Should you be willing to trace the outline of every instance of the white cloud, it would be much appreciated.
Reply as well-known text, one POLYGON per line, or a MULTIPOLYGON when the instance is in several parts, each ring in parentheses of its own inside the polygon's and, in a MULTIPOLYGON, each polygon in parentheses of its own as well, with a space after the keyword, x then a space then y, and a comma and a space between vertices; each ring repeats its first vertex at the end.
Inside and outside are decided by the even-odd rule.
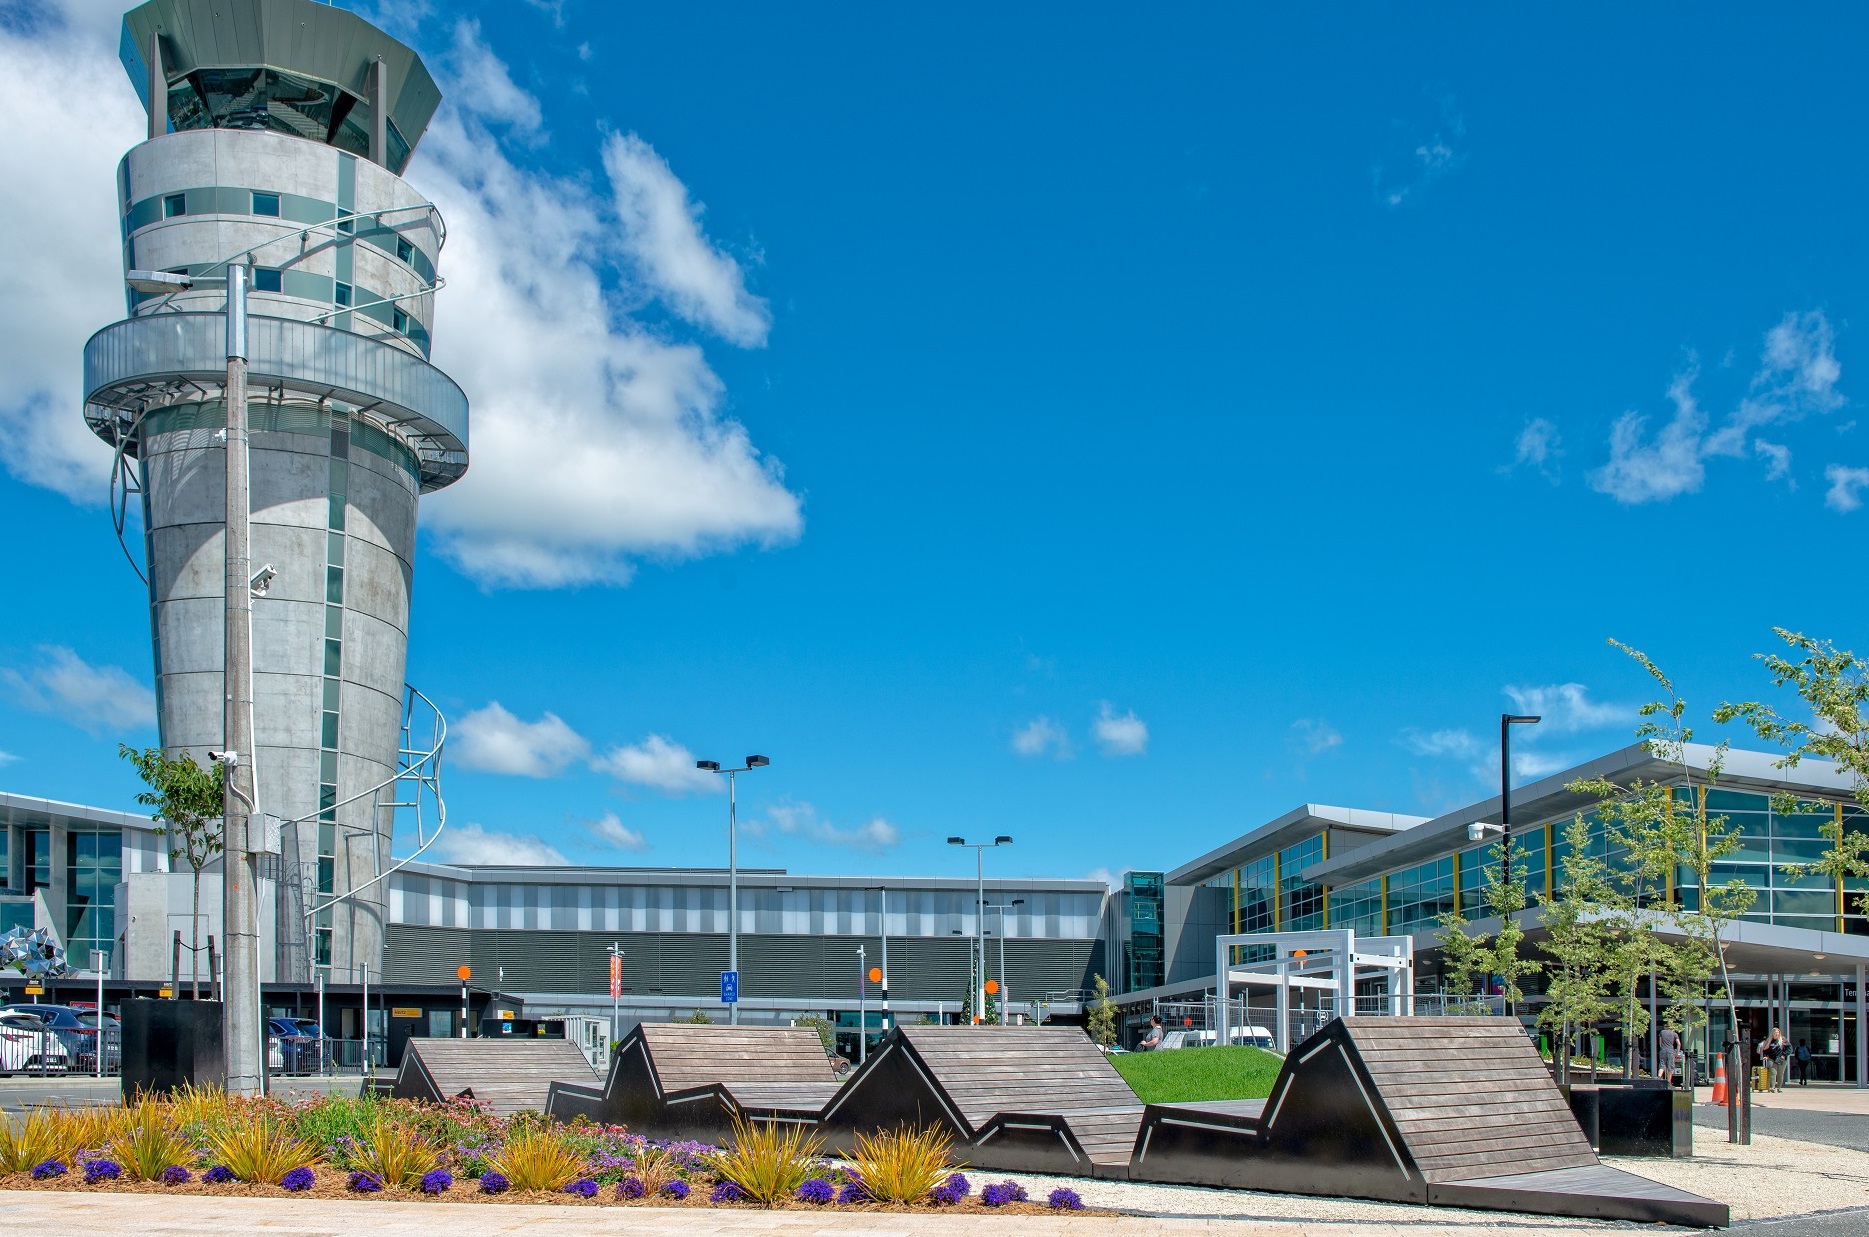
POLYGON ((649 850, 649 845, 641 832, 624 825, 615 813, 606 813, 603 817, 586 825, 587 831, 600 843, 612 849, 631 852, 643 852, 649 850))
POLYGON ((1342 735, 1328 723, 1320 719, 1302 718, 1292 723, 1292 728, 1299 742, 1308 754, 1317 755, 1342 745, 1342 735))
POLYGON ((633 134, 612 136, 604 147, 604 163, 611 181, 625 249, 644 281, 681 317, 744 347, 764 345, 770 325, 770 313, 765 301, 747 292, 741 267, 709 241, 699 226, 701 207, 689 201, 687 190, 665 161, 647 142, 633 134))
POLYGON ((563 854, 537 836, 491 832, 476 823, 445 827, 431 852, 441 862, 465 865, 560 866, 568 863, 563 854))
POLYGON ((1454 99, 1450 96, 1432 100, 1438 118, 1426 125, 1398 120, 1394 125, 1390 147, 1372 170, 1372 182, 1377 201, 1393 210, 1438 180, 1458 169, 1465 161, 1465 123, 1454 99))
POLYGON ((691 792, 714 792, 726 789, 721 775, 695 768, 695 756, 690 750, 660 735, 652 734, 639 744, 619 746, 590 762, 593 768, 611 775, 623 782, 655 788, 672 794, 691 792))
POLYGON ((1825 506, 1835 512, 1846 513, 1858 510, 1862 505, 1861 491, 1869 487, 1869 468, 1853 467, 1833 464, 1826 467, 1825 477, 1831 483, 1825 497, 1825 506))
POLYGON ((471 94, 473 110, 484 121, 506 125, 518 135, 530 135, 539 131, 544 123, 538 100, 513 82, 506 64, 496 56, 480 37, 478 20, 463 20, 455 26, 453 46, 444 66, 451 88, 471 94))
POLYGON ((14 754, 0 750, 0 767, 4 767, 16 762, 19 758, 14 754))
POLYGON ((1799 420, 1812 413, 1829 413, 1848 402, 1836 388, 1842 372, 1834 351, 1834 330, 1821 310, 1788 314, 1766 333, 1759 366, 1744 396, 1716 430, 1708 432, 1709 420, 1691 391, 1698 372, 1693 365, 1675 378, 1668 391, 1676 413, 1651 442, 1646 437, 1646 418, 1633 411, 1622 414, 1611 428, 1609 462, 1589 475, 1590 486, 1626 504, 1661 501, 1701 490, 1705 479, 1704 460, 1714 457, 1742 457, 1750 453, 1767 460, 1768 481, 1788 475, 1789 448, 1752 436, 1755 429, 1799 420))
MULTIPOLYGON (((1773 443, 1761 438, 1753 441, 1754 454, 1767 461, 1766 481, 1770 481, 1788 478, 1790 471, 1791 451, 1787 445, 1773 443)), ((1791 480, 1791 488, 1796 489, 1796 480, 1791 480)))
POLYGON ((0 683, 6 684, 20 705, 32 711, 54 715, 95 735, 110 731, 152 729, 156 724, 155 693, 118 666, 91 666, 67 646, 41 646, 39 663, 26 668, 0 668, 0 683))
POLYGON ((1411 728, 1403 731, 1400 740, 1405 748, 1418 756, 1470 758, 1482 751, 1482 745, 1471 733, 1463 729, 1446 729, 1424 732, 1411 728))
POLYGON ((555 714, 547 712, 536 722, 523 722, 495 701, 460 718, 451 729, 450 757, 465 769, 536 778, 556 777, 570 764, 585 757, 590 750, 588 742, 555 714))
POLYGON ((80 413, 81 348, 91 333, 123 316, 122 254, 115 188, 116 165, 124 151, 144 137, 145 120, 135 94, 116 56, 116 30, 124 5, 5 5, 0 11, 0 163, 13 177, 0 198, 0 252, 4 253, 9 293, 0 297, 0 460, 12 475, 85 504, 103 504, 112 453, 89 432, 80 413), (33 189, 17 178, 31 168, 33 189))
POLYGON ((803 802, 769 808, 767 825, 754 827, 755 834, 769 828, 787 836, 801 838, 821 844, 848 848, 873 855, 896 847, 901 841, 900 829, 880 815, 852 829, 840 829, 819 815, 812 804, 803 802))
POLYGON ((1586 685, 1570 683, 1523 687, 1509 685, 1503 689, 1519 714, 1540 716, 1544 719, 1531 733, 1521 726, 1514 736, 1543 732, 1567 734, 1628 724, 1632 725, 1636 718, 1636 710, 1628 706, 1590 700, 1586 685))
POLYGON ((1105 756, 1125 757, 1145 754, 1150 734, 1147 725, 1131 710, 1119 715, 1110 703, 1106 701, 1101 703, 1098 717, 1093 724, 1093 732, 1105 756))
POLYGON ((1503 474, 1509 474, 1522 467, 1530 467, 1555 485, 1561 478, 1561 469, 1558 462, 1562 455, 1561 437, 1554 423, 1542 416, 1527 420, 1516 441, 1514 460, 1509 464, 1501 466, 1498 471, 1503 474))
POLYGON ((1086 873, 1084 879, 1102 883, 1106 888, 1115 889, 1122 884, 1122 874, 1114 872, 1106 867, 1098 867, 1086 873))
POLYGON ((1024 757, 1036 757, 1049 753, 1058 760, 1069 759, 1074 753, 1067 733, 1059 723, 1047 716, 1039 716, 1015 732, 1011 742, 1012 750, 1024 757))
MULTIPOLYGON (((485 586, 550 587, 628 581, 638 560, 680 560, 751 544, 771 546, 795 540, 802 532, 801 500, 784 485, 781 467, 755 449, 745 427, 723 415, 724 388, 697 345, 670 339, 626 313, 618 294, 655 257, 645 288, 739 341, 751 341, 763 303, 731 288, 738 269, 700 236, 673 173, 652 195, 656 212, 677 189, 686 226, 640 205, 635 232, 619 211, 617 195, 640 204, 645 182, 612 182, 610 195, 595 192, 580 178, 532 170, 514 160, 537 136, 527 126, 533 111, 471 26, 458 27, 451 61, 474 82, 496 84, 490 103, 444 80, 445 104, 424 139, 408 176, 439 205, 450 227, 442 267, 450 286, 438 298, 434 360, 460 383, 473 400, 473 465, 464 481, 424 501, 424 519, 441 554, 485 586)), ((652 151, 641 143, 615 170, 647 178, 652 151)))

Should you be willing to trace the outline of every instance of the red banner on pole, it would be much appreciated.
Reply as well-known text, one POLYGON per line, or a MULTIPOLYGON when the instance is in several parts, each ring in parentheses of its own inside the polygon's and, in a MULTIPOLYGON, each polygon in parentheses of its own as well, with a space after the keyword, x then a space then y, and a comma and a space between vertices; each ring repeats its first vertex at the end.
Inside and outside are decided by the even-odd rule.
POLYGON ((610 994, 613 1000, 619 998, 622 990, 622 956, 612 953, 610 957, 610 994))

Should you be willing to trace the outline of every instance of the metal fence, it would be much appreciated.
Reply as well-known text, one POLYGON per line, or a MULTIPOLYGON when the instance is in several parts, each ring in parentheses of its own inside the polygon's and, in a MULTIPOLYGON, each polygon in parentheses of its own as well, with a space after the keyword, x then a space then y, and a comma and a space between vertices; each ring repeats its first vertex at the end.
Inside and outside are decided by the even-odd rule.
POLYGON ((51 1076, 81 1074, 113 1077, 121 1070, 121 1032, 117 1026, 107 1026, 102 1030, 100 1062, 100 1033, 95 1027, 79 1028, 32 1027, 24 1025, 28 1018, 19 1016, 0 1024, 0 1075, 51 1076))

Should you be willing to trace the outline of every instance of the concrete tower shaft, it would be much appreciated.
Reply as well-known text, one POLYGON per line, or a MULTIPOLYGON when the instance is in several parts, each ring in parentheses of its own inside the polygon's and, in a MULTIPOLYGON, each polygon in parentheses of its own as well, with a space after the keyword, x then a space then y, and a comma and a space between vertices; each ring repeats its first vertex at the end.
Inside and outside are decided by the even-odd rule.
POLYGON ((281 856, 261 867, 262 978, 304 981, 324 967, 339 981, 381 968, 383 884, 371 885, 388 864, 405 709, 405 671, 419 494, 453 483, 467 468, 467 402, 457 386, 427 361, 444 226, 438 212, 398 175, 440 97, 416 54, 348 12, 306 0, 153 0, 125 15, 122 58, 151 111, 150 138, 127 153, 118 171, 126 269, 187 275, 193 286, 174 294, 129 293, 128 317, 93 336, 85 351, 86 420, 119 451, 124 490, 140 494, 162 745, 171 752, 222 749, 226 382, 223 275, 230 263, 250 264, 248 347, 252 562, 277 572, 252 611, 254 746, 259 810, 284 822, 281 856))

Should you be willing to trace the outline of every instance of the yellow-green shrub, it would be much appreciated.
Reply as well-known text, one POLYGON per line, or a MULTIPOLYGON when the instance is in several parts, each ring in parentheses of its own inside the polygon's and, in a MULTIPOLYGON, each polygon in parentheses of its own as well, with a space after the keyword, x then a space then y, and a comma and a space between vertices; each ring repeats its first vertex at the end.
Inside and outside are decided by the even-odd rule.
POLYGON ((8 1173, 27 1172, 39 1163, 55 1158, 61 1152, 60 1133, 55 1126, 51 1109, 39 1108, 17 1119, 0 1115, 0 1170, 8 1173))
POLYGON ((280 1123, 267 1114, 252 1114, 229 1119, 224 1128, 212 1134, 210 1140, 217 1160, 243 1182, 275 1183, 288 1171, 311 1163, 317 1158, 309 1145, 290 1135, 280 1123))
POLYGON ((752 1125, 736 1116, 732 1144, 708 1157, 710 1166, 718 1176, 731 1182, 753 1200, 768 1206, 790 1199, 802 1183, 813 1175, 821 1156, 822 1142, 818 1135, 806 1133, 801 1127, 789 1126, 782 1134, 776 1124, 752 1125))
POLYGON ((373 1173, 386 1183, 415 1188, 426 1173, 439 1166, 442 1158, 440 1150, 416 1132, 379 1114, 366 1129, 351 1157, 356 1168, 373 1173))
POLYGON ((177 1165, 186 1165, 192 1158, 189 1142, 179 1131, 173 1109, 144 1097, 129 1111, 128 1118, 111 1145, 113 1155, 131 1179, 139 1181, 158 1181, 167 1168, 177 1165))
POLYGON ((513 1189, 557 1191, 580 1175, 585 1166, 582 1158, 553 1134, 535 1130, 512 1137, 498 1153, 488 1158, 488 1164, 506 1178, 513 1189))
POLYGON ((851 1157, 855 1175, 868 1196, 878 1202, 899 1203, 919 1202, 948 1175, 953 1166, 951 1136, 936 1126, 917 1128, 900 1128, 857 1137, 855 1153, 851 1157))

